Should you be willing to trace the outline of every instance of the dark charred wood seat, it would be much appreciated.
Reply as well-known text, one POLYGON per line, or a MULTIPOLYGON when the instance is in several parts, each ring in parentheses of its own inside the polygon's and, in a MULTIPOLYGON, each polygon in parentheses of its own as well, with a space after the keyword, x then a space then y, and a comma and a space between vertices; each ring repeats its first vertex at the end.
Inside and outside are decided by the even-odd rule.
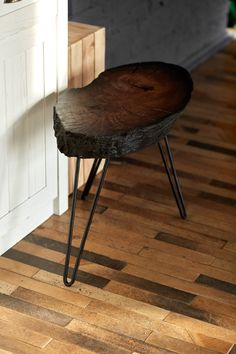
POLYGON ((190 98, 192 87, 192 81, 188 72, 179 66, 156 62, 152 63, 132 64, 105 71, 90 85, 81 89, 75 89, 67 90, 62 94, 56 107, 55 122, 55 129, 59 150, 66 155, 87 158, 105 158, 118 157, 155 143, 167 134, 179 114, 183 110, 190 98))
POLYGON ((70 286, 75 281, 79 264, 87 236, 108 166, 110 160, 141 149, 152 144, 158 144, 163 161, 180 214, 182 218, 186 218, 186 209, 174 165, 173 158, 168 141, 167 135, 176 120, 187 104, 190 99, 193 86, 190 74, 183 68, 179 66, 160 62, 145 62, 147 63, 130 64, 107 70, 89 85, 81 89, 73 89, 67 90, 60 96, 54 112, 54 126, 58 149, 68 157, 77 157, 77 161, 69 236, 64 278, 65 285, 70 286), (86 228, 78 252, 77 260, 70 281, 68 281, 68 277, 77 189, 77 183, 79 172, 80 158, 95 158, 82 198, 85 198, 89 191, 102 158, 106 159, 105 164, 91 210, 86 228))

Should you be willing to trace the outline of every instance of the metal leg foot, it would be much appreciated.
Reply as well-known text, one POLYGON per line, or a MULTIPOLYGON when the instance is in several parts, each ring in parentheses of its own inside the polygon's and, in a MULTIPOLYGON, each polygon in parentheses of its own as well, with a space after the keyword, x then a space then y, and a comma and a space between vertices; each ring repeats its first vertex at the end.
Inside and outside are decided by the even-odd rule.
POLYGON ((158 144, 163 162, 171 187, 172 191, 178 207, 180 215, 183 219, 186 219, 187 215, 185 204, 183 196, 178 178, 174 163, 173 155, 169 144, 167 136, 164 138, 166 150, 167 153, 164 152, 164 149, 162 145, 162 142, 158 142, 158 144))
POLYGON ((75 282, 81 258, 86 241, 96 207, 99 197, 102 188, 109 163, 109 159, 106 160, 97 190, 92 204, 87 222, 81 241, 78 251, 75 264, 71 272, 70 280, 68 279, 69 275, 70 265, 70 260, 72 248, 72 243, 74 224, 76 204, 79 172, 80 168, 80 158, 77 158, 76 167, 75 177, 74 182, 74 188, 72 198, 72 205, 70 222, 69 229, 67 249, 64 272, 63 279, 65 285, 69 287, 75 282))
POLYGON ((98 169, 102 160, 103 159, 95 159, 92 166, 89 176, 83 191, 81 197, 82 200, 85 200, 89 193, 94 180, 98 169))

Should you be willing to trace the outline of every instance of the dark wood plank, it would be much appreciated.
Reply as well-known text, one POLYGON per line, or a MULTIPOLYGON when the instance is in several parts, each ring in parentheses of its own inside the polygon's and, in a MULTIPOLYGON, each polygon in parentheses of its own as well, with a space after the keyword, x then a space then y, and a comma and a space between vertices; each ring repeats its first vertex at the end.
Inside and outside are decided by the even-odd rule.
POLYGON ((193 140, 189 140, 191 141, 188 141, 187 145, 197 147, 202 149, 206 149, 206 150, 218 152, 235 157, 236 155, 236 150, 228 149, 215 145, 212 144, 202 143, 198 141, 193 140))
POLYGON ((198 283, 200 283, 223 291, 226 292, 236 295, 236 284, 234 284, 220 280, 210 277, 201 274, 195 281, 198 283))
POLYGON ((210 193, 205 192, 201 192, 199 195, 199 197, 204 199, 213 201, 217 203, 223 204, 224 205, 228 205, 234 207, 236 207, 236 200, 231 198, 228 198, 221 196, 210 193))
MULTIPOLYGON (((30 255, 27 253, 21 252, 14 249, 11 249, 5 253, 4 256, 5 257, 16 260, 23 263, 43 269, 56 274, 62 275, 64 270, 64 265, 59 263, 57 263, 38 257, 34 255, 30 255)), ((103 288, 108 282, 108 280, 104 279, 105 278, 95 276, 82 271, 81 270, 77 276, 77 280, 95 286, 103 288)))
POLYGON ((106 287, 106 289, 117 294, 149 304, 171 311, 193 318, 201 320, 201 321, 210 322, 211 318, 211 314, 210 314, 205 311, 200 310, 193 307, 180 301, 160 296, 141 289, 138 289, 130 285, 122 284, 122 287, 119 282, 111 281, 106 287))
POLYGON ((213 186, 214 186, 225 189, 232 191, 236 191, 236 184, 233 184, 227 183, 223 181, 215 180, 213 180, 209 183, 213 186))
POLYGON ((199 243, 196 241, 187 239, 179 236, 175 236, 171 234, 162 232, 161 232, 156 235, 155 239, 169 243, 180 246, 185 248, 194 250, 198 250, 199 243))
POLYGON ((17 299, 13 297, 8 295, 0 294, 0 306, 4 306, 5 307, 31 316, 37 318, 41 319, 45 321, 53 323, 64 327, 65 326, 69 324, 69 323, 72 319, 70 316, 64 315, 54 311, 43 308, 34 304, 31 304, 23 300, 17 299))
MULTIPOLYGON (((127 263, 116 259, 112 259, 103 255, 98 254, 94 252, 84 250, 82 257, 82 259, 84 259, 90 262, 91 262, 103 265, 110 268, 118 270, 122 270, 126 265, 127 263)), ((65 243, 48 238, 36 235, 37 234, 31 233, 33 234, 28 235, 24 240, 44 247, 50 249, 66 254, 66 245, 65 243)), ((77 254, 77 249, 76 247, 72 247, 72 255, 76 256, 77 254)))

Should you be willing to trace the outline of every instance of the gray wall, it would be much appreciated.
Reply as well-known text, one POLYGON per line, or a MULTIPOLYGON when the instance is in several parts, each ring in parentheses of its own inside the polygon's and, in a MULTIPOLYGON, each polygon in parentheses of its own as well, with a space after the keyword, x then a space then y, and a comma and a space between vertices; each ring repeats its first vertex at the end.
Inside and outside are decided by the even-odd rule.
POLYGON ((70 5, 70 20, 104 26, 107 30, 106 57, 106 67, 120 65, 125 63, 139 61, 158 60, 177 63, 190 67, 206 56, 224 40, 226 36, 225 28, 226 26, 229 0, 71 0, 70 5))

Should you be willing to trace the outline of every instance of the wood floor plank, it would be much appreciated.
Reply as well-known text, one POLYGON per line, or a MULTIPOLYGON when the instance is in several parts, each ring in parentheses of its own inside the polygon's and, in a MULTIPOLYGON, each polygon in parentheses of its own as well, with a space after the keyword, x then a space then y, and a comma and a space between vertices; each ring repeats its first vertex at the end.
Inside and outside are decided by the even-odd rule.
POLYGON ((0 280, 0 294, 10 295, 11 294, 17 289, 17 286, 4 281, 0 280))
MULTIPOLYGON (((85 248, 92 250, 97 250, 97 252, 105 254, 112 258, 116 258, 119 257, 119 259, 151 270, 154 268, 158 269, 162 273, 172 275, 178 278, 183 278, 186 280, 195 280, 199 276, 199 272, 211 276, 213 275, 219 279, 231 282, 236 282, 236 275, 231 272, 209 266, 198 265, 196 266, 191 262, 187 262, 187 260, 182 259, 180 264, 179 260, 176 262, 174 257, 169 257, 167 262, 166 255, 160 256, 157 258, 155 253, 155 259, 149 259, 148 263, 144 258, 133 255, 131 256, 129 253, 118 250, 111 247, 107 247, 91 240, 92 237, 96 242, 99 236, 95 233, 93 238, 93 232, 91 232, 85 248)), ((65 235, 65 234, 54 232, 54 230, 38 228, 37 235, 47 236, 55 240, 62 239, 65 235)), ((214 243, 216 239, 216 244, 223 245, 222 241, 210 236, 200 235, 199 241, 204 241, 209 239, 211 243, 212 238, 214 243)), ((175 231, 179 234, 190 235, 191 240, 191 230, 189 233, 185 230, 176 228, 175 231)), ((165 228, 163 223, 161 223, 161 227, 165 230, 174 230, 174 226, 166 225, 165 228)), ((197 236, 192 232, 194 240, 197 236)), ((120 217, 124 217, 122 213, 120 217)))
MULTIPOLYGON (((80 318, 88 323, 98 326, 100 328, 112 331, 119 334, 128 336, 128 337, 144 341, 149 336, 152 331, 144 328, 139 325, 134 321, 128 320, 125 318, 117 320, 118 319, 108 316, 95 312, 90 312, 88 311, 80 318)), ((77 328, 78 324, 81 320, 73 319, 67 328, 72 329, 77 328)))
MULTIPOLYGON (((96 334, 96 327, 91 326, 81 321, 81 329, 80 333, 76 333, 67 329, 48 322, 33 318, 28 315, 21 314, 15 313, 11 310, 7 309, 3 307, 0 307, 1 314, 3 319, 9 322, 9 328, 14 325, 20 328, 26 328, 38 333, 41 333, 42 336, 50 332, 50 336, 56 340, 71 344, 82 346, 83 348, 91 350, 95 350, 95 352, 99 352, 110 353, 116 350, 121 354, 126 354, 127 350, 113 343, 112 339, 117 340, 117 344, 122 343, 123 335, 120 339, 120 336, 115 334, 113 336, 112 332, 107 331, 106 335, 108 337, 106 341, 100 336, 96 334)), ((126 344, 129 346, 129 343, 126 344)))
MULTIPOLYGON (((75 293, 78 293, 90 297, 91 299, 95 299, 107 302, 115 306, 119 306, 122 308, 136 312, 150 317, 156 319, 164 319, 170 312, 166 310, 155 306, 152 306, 143 302, 137 301, 135 299, 131 299, 118 294, 112 294, 108 292, 103 289, 95 288, 86 284, 81 284, 76 282, 74 286, 71 290, 75 293)), ((39 271, 35 276, 35 278, 45 283, 49 283, 55 285, 59 287, 63 287, 60 277, 54 274, 43 271, 39 271)))
POLYGON ((66 302, 60 301, 51 296, 47 296, 39 294, 35 292, 20 287, 11 295, 15 297, 31 303, 39 305, 50 310, 53 310, 59 313, 65 314, 71 316, 76 319, 82 319, 88 322, 94 321, 96 317, 95 313, 99 314, 104 315, 109 318, 124 321, 132 327, 135 328, 137 324, 141 328, 151 330, 154 328, 158 328, 162 322, 160 319, 151 319, 150 317, 125 309, 109 304, 106 302, 98 300, 93 300, 84 308, 79 307, 74 304, 73 305, 66 302), (91 320, 88 319, 91 317, 91 320))
POLYGON ((0 270, 0 279, 4 281, 4 282, 8 282, 12 285, 17 287, 20 286, 30 290, 35 291, 41 294, 52 296, 52 294, 55 299, 62 300, 66 299, 67 303, 72 304, 76 303, 76 305, 82 307, 86 307, 90 301, 89 298, 78 293, 71 292, 71 291, 63 286, 59 287, 49 284, 45 280, 45 282, 38 281, 35 279, 28 278, 28 277, 9 272, 5 270, 0 270))
POLYGON ((205 321, 209 321, 210 317, 209 313, 199 310, 195 309, 190 305, 184 303, 180 301, 166 298, 149 292, 145 290, 138 289, 132 286, 123 284, 121 288, 120 282, 112 281, 106 286, 107 290, 113 293, 142 302, 165 309, 168 311, 172 311, 178 313, 183 314, 192 318, 196 318, 205 321))
POLYGON ((206 354, 219 354, 219 352, 217 351, 213 351, 213 350, 197 346, 197 345, 183 341, 179 339, 172 338, 168 336, 164 336, 161 334, 154 332, 149 337, 146 342, 154 345, 156 344, 175 352, 176 353, 187 354, 191 353, 206 354))
MULTIPOLYGON (((197 283, 193 283, 168 276, 159 273, 154 271, 152 272, 148 270, 142 269, 129 265, 122 271, 141 277, 154 281, 158 281, 162 284, 168 285, 174 289, 180 289, 184 291, 193 295, 197 295, 202 296, 208 298, 212 300, 218 300, 227 304, 232 301, 234 306, 235 302, 235 297, 230 295, 229 297, 223 292, 218 289, 210 288, 204 286, 197 283)), ((195 300, 195 296, 191 301, 191 304, 195 300)))
POLYGON ((208 245, 204 243, 197 242, 194 240, 190 240, 187 238, 179 236, 176 236, 172 234, 164 232, 161 232, 157 234, 155 238, 164 242, 165 242, 173 244, 190 249, 196 250, 210 255, 216 258, 222 259, 230 261, 235 261, 236 257, 235 254, 230 247, 226 248, 227 241, 225 241, 225 245, 223 249, 223 242, 221 247, 217 247, 214 244, 208 245))
MULTIPOLYGON (((83 307, 77 306, 77 304, 76 303, 72 304, 65 301, 63 301, 59 300, 52 296, 47 295, 38 293, 38 292, 27 289, 20 287, 19 287, 10 295, 13 297, 34 305, 37 305, 46 309, 62 314, 66 316, 69 316, 69 319, 72 320, 72 318, 80 318, 83 312, 83 307)), ((68 320, 66 324, 70 323, 69 322, 68 320)))
POLYGON ((207 335, 197 333, 191 332, 193 331, 188 331, 195 344, 196 344, 201 347, 207 348, 221 353, 227 354, 230 349, 232 345, 232 344, 225 341, 210 337, 207 335))
POLYGON ((0 333, 0 347, 4 349, 2 349, 4 354, 5 354, 4 351, 7 353, 22 354, 41 354, 43 353, 41 349, 38 348, 34 345, 32 345, 25 343, 21 340, 14 338, 14 340, 13 341, 11 336, 5 336, 0 333))
POLYGON ((198 333, 202 334, 206 334, 207 333, 210 337, 225 341, 226 341, 232 344, 234 343, 236 339, 236 335, 235 331, 224 328, 195 319, 175 313, 170 313, 165 319, 166 322, 174 324, 181 327, 188 328, 188 330, 198 333))
POLYGON ((86 265, 82 267, 88 270, 92 273, 96 274, 100 274, 110 279, 110 280, 114 280, 122 284, 130 285, 139 289, 146 290, 151 293, 160 295, 170 299, 177 300, 181 301, 185 303, 189 303, 194 299, 195 295, 186 291, 178 289, 163 283, 157 281, 157 277, 154 282, 153 280, 138 276, 131 273, 125 272, 120 272, 103 267, 91 264, 92 265, 86 265))
POLYGON ((34 275, 39 269, 39 268, 23 263, 17 261, 13 259, 10 259, 6 257, 4 255, 0 257, 0 267, 1 269, 5 269, 10 271, 15 272, 19 274, 30 277, 34 275))
MULTIPOLYGON (((190 223, 200 224, 205 224, 213 228, 218 227, 222 231, 234 233, 236 223, 232 216, 225 213, 223 215, 222 210, 210 209, 206 208, 203 201, 200 206, 192 203, 189 215, 189 218, 185 225, 191 225, 190 223), (206 221, 206 216, 208 217, 206 221), (202 222, 204 218, 204 223, 202 222)), ((156 203, 147 202, 141 198, 136 198, 129 196, 125 196, 120 200, 124 203, 130 205, 130 211, 132 210, 132 206, 135 205, 137 209, 133 211, 139 214, 139 209, 146 218, 155 220, 155 210, 162 214, 161 206, 156 203), (149 214, 147 216, 147 209, 149 214)), ((163 215, 164 220, 173 222, 173 219, 178 226, 179 222, 175 218, 171 218, 163 215)), ((177 216, 177 211, 172 207, 173 211, 165 207, 166 211, 168 210, 169 214, 173 216, 177 216)), ((174 204, 172 205, 176 208, 174 204)), ((118 205, 118 202, 115 204, 118 205)))
MULTIPOLYGON (((88 239, 86 245, 86 249, 90 251, 96 251, 97 253, 105 255, 111 258, 118 258, 122 261, 142 266, 146 268, 153 269, 153 268, 162 269, 163 274, 171 274, 178 277, 190 280, 195 280, 199 274, 199 270, 190 270, 180 265, 166 263, 162 263, 162 259, 158 260, 157 257, 155 260, 151 260, 147 263, 145 259, 135 254, 130 254, 127 249, 121 246, 118 250, 116 245, 117 243, 115 238, 114 240, 114 245, 109 243, 107 244, 101 244, 100 242, 99 235, 94 233, 91 231, 88 239)), ((43 228, 39 228, 35 233, 40 236, 45 236, 49 237, 54 240, 62 239, 66 235, 62 233, 58 233, 53 230, 43 228)), ((76 245, 77 240, 73 243, 76 245)))
POLYGON ((235 261, 229 261, 221 259, 216 258, 213 262, 212 265, 214 267, 215 267, 225 270, 235 273, 236 273, 236 258, 235 261))
POLYGON ((189 140, 187 144, 188 145, 196 147, 207 150, 212 151, 219 152, 225 155, 236 156, 236 150, 234 149, 229 149, 221 147, 220 147, 216 145, 211 144, 203 143, 193 140, 189 140))
MULTIPOLYGON (((126 265, 126 262, 123 262, 119 260, 110 258, 103 255, 96 254, 95 252, 90 252, 85 250, 83 253, 82 258, 90 262, 97 263, 113 269, 119 270, 123 269, 126 265)), ((66 252, 66 244, 62 242, 50 239, 51 238, 44 237, 40 237, 34 234, 31 234, 25 238, 25 241, 29 242, 32 244, 39 244, 43 247, 52 250, 65 254, 66 252)), ((74 247, 72 247, 72 255, 76 256, 77 252, 76 254, 77 249, 74 247)), ((63 259, 64 261, 64 255, 62 259, 61 256, 59 262, 63 259)))
POLYGON ((131 321, 135 327, 134 323, 139 325, 147 329, 160 331, 162 328, 162 331, 170 331, 170 328, 174 332, 175 336, 183 338, 183 336, 186 340, 191 341, 191 339, 188 335, 186 331, 179 327, 171 325, 164 323, 161 319, 150 317, 148 314, 146 315, 135 312, 131 309, 121 308, 116 305, 116 306, 101 300, 92 300, 86 309, 89 310, 106 315, 107 316, 111 316, 119 320, 124 320, 128 322, 131 321))
POLYGON ((25 343, 33 345, 39 348, 43 348, 51 341, 51 337, 43 334, 41 334, 26 328, 17 326, 13 323, 8 323, 8 321, 5 321, 0 319, 0 332, 2 336, 6 336, 10 337, 14 340, 15 339, 19 340, 25 343))
POLYGON ((225 250, 230 250, 228 251, 232 252, 236 253, 236 242, 227 242, 225 246, 224 247, 225 250))
POLYGON ((235 319, 226 315, 221 314, 214 312, 216 311, 211 312, 205 308, 204 310, 194 306, 194 304, 186 304, 182 302, 175 300, 170 300, 154 294, 144 290, 137 291, 135 287, 128 285, 122 285, 122 289, 119 282, 112 281, 107 285, 106 289, 117 294, 121 294, 125 296, 157 306, 173 312, 188 316, 191 318, 198 319, 208 323, 214 324, 220 327, 235 330, 235 319))
POLYGON ((43 321, 51 322, 58 325, 62 326, 66 326, 72 319, 70 316, 64 315, 61 314, 51 310, 49 310, 39 306, 20 299, 15 298, 17 297, 9 296, 4 294, 0 294, 0 305, 14 310, 15 311, 30 315, 31 316, 37 318, 45 320, 43 321))
MULTIPOLYGON (((181 227, 189 230, 206 234, 222 239, 234 240, 235 236, 234 232, 235 226, 235 222, 232 216, 228 215, 216 210, 212 210, 204 207, 204 203, 199 206, 191 204, 191 212, 188 221, 183 223, 183 221, 179 219, 175 204, 171 208, 166 208, 169 215, 163 212, 164 208, 161 206, 156 205, 156 210, 159 209, 160 212, 147 210, 143 206, 144 201, 139 198, 139 207, 128 201, 131 199, 125 196, 122 201, 113 201, 106 198, 101 198, 101 201, 109 207, 117 210, 121 210, 124 212, 136 215, 136 219, 140 220, 153 227, 158 228, 158 219, 156 216, 161 214, 161 221, 177 227, 181 227), (226 222, 230 220, 230 223, 226 222)), ((136 204, 138 203, 138 198, 136 198, 136 204)))
POLYGON ((223 281, 213 278, 204 275, 200 275, 195 281, 198 283, 207 285, 207 286, 215 288, 223 291, 226 292, 236 295, 236 285, 228 282, 223 281))
MULTIPOLYGON (((64 266, 62 264, 54 262, 50 260, 45 259, 41 257, 36 256, 33 254, 29 254, 22 251, 19 251, 13 248, 12 248, 4 254, 4 256, 18 261, 24 263, 35 266, 38 266, 39 268, 47 270, 57 274, 62 275, 64 270, 64 266)), ((102 277, 93 276, 89 274, 84 272, 80 272, 77 276, 80 281, 95 285, 96 286, 100 287, 104 287, 107 283, 106 279, 100 278, 102 277)))
POLYGON ((56 340, 52 340, 47 346, 44 350, 43 353, 48 354, 53 354, 57 353, 66 354, 94 354, 95 352, 81 347, 81 346, 65 343, 56 340))
POLYGON ((228 316, 232 316, 234 319, 236 316, 236 307, 228 304, 224 303, 211 299, 200 296, 196 296, 193 300, 191 304, 200 309, 208 311, 212 313, 218 314, 222 314, 228 316))
MULTIPOLYGON (((128 348, 134 350, 132 351, 137 351, 141 354, 155 353, 157 354, 161 353, 165 354, 170 353, 168 349, 161 348, 161 346, 155 344, 155 345, 150 344, 133 339, 128 337, 122 336, 119 339, 118 335, 112 334, 114 333, 102 332, 97 326, 96 331, 96 336, 100 334, 100 337, 104 339, 109 335, 109 341, 113 340, 113 344, 117 343, 118 345, 128 349, 128 348)), ((75 321, 69 325, 70 329, 76 333, 80 333, 81 331, 81 327, 84 328, 84 326, 83 322, 77 320, 75 321)))
POLYGON ((52 297, 44 296, 38 294, 31 291, 19 288, 12 295, 12 296, 25 301, 29 303, 37 304, 42 307, 51 310, 55 311, 64 315, 71 316, 80 320, 86 321, 88 323, 96 325, 99 324, 99 327, 105 328, 109 330, 113 330, 118 333, 124 334, 137 339, 145 340, 151 332, 151 330, 146 329, 145 326, 138 325, 136 321, 128 320, 125 316, 121 321, 121 318, 117 319, 113 317, 103 313, 97 311, 93 311, 91 307, 87 307, 86 310, 79 308, 74 305, 69 305, 60 301, 56 301, 52 297))
POLYGON ((12 352, 2 349, 0 349, 0 354, 11 354, 12 352))
POLYGON ((40 257, 47 260, 56 262, 60 263, 62 261, 63 257, 64 256, 60 253, 50 249, 43 247, 40 245, 35 244, 26 242, 25 240, 21 240, 23 241, 21 242, 16 245, 15 245, 13 249, 18 251, 23 252, 30 255, 34 254, 38 256, 36 257, 40 257))
POLYGON ((230 262, 218 259, 214 261, 210 266, 206 265, 196 264, 183 258, 181 259, 177 257, 167 255, 162 257, 160 253, 155 252, 155 250, 147 248, 145 248, 141 251, 140 255, 147 261, 154 258, 158 255, 159 260, 164 263, 168 262, 176 266, 181 263, 182 267, 187 267, 191 270, 197 272, 197 269, 200 273, 211 276, 213 273, 215 276, 215 278, 227 281, 228 278, 230 283, 232 278, 232 282, 235 282, 235 271, 234 262, 230 262), (220 266, 223 264, 223 267, 220 266))

